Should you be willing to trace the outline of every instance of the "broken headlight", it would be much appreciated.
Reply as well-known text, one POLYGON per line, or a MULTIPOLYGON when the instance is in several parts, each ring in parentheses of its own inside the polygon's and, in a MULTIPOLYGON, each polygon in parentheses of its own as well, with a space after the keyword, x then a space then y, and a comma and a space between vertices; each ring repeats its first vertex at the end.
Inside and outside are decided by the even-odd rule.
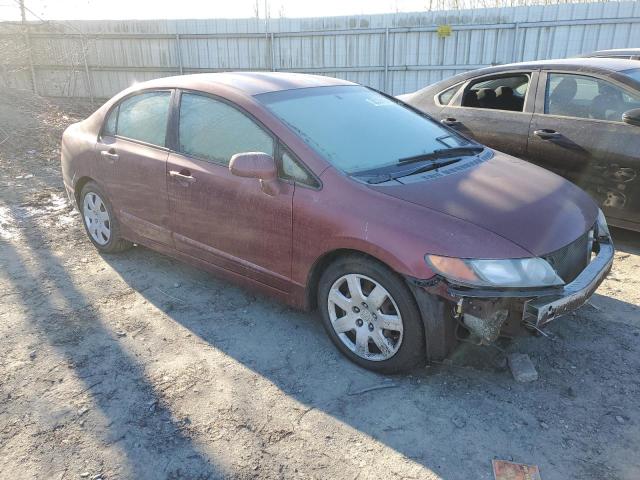
POLYGON ((541 258, 503 259, 464 259, 431 255, 426 255, 425 259, 428 265, 437 273, 448 279, 460 284, 470 286, 520 288, 558 286, 565 284, 547 261, 541 258))

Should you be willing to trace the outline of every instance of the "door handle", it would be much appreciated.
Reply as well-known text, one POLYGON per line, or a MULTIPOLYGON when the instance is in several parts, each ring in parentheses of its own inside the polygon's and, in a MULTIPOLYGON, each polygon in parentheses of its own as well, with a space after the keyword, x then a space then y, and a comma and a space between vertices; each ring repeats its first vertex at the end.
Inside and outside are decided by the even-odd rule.
POLYGON ((443 119, 442 118, 441 123, 448 126, 453 126, 458 125, 461 123, 455 118, 451 117, 447 117, 443 119))
POLYGON ((556 139, 561 137, 562 135, 556 131, 555 130, 547 129, 539 129, 541 130, 536 130, 534 131, 534 135, 546 140, 551 139, 556 139))
POLYGON ((100 152, 101 156, 114 161, 118 159, 120 157, 119 156, 114 148, 110 148, 109 150, 104 150, 100 152))
POLYGON ((175 178, 180 181, 183 181, 188 183, 192 183, 196 182, 196 178, 192 176, 190 171, 185 169, 184 169, 180 171, 175 171, 173 170, 169 171, 169 173, 170 177, 175 178))

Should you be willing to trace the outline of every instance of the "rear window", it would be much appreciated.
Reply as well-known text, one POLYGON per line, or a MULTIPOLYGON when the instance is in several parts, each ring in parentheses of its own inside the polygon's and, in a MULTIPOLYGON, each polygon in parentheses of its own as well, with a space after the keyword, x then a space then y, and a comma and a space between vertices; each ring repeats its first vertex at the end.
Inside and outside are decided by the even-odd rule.
POLYGON ((104 134, 109 135, 115 135, 159 146, 165 146, 165 139, 167 127, 170 98, 170 91, 144 93, 130 97, 121 102, 117 108, 112 111, 105 125, 104 134))
POLYGON ((623 73, 636 81, 640 83, 640 67, 636 69, 626 70, 621 73, 623 73))

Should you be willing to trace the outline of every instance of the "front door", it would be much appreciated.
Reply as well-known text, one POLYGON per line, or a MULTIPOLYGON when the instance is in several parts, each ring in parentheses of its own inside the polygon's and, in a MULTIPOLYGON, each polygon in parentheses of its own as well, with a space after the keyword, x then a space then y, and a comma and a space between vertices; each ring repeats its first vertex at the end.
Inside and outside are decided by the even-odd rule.
POLYGON ((228 169, 229 160, 235 153, 250 152, 263 152, 274 156, 275 140, 266 130, 246 114, 225 101, 200 94, 182 92, 180 100, 177 146, 178 153, 170 153, 168 164, 168 187, 172 226, 176 248, 183 252, 286 292, 291 274, 292 208, 294 185, 282 181, 280 193, 274 196, 265 195, 256 179, 235 177, 228 169))
POLYGON ((529 126, 533 110, 535 86, 537 79, 537 72, 526 71, 480 77, 470 80, 452 103, 441 111, 439 115, 442 123, 451 126, 465 135, 473 138, 479 142, 497 150, 520 157, 525 157, 529 126))
POLYGON ((165 143, 171 94, 171 91, 155 91, 141 93, 124 99, 111 110, 96 147, 99 157, 99 177, 102 181, 121 224, 135 233, 154 242, 171 245, 172 241, 169 226, 169 215, 167 194, 166 165, 168 153, 165 143))
POLYGON ((640 107, 640 95, 612 82, 597 77, 560 72, 545 72, 541 77, 538 98, 529 133, 528 157, 534 162, 564 176, 591 194, 613 223, 626 227, 625 222, 633 222, 636 228, 640 227, 640 137, 640 128, 622 122, 622 114, 628 110, 640 107))

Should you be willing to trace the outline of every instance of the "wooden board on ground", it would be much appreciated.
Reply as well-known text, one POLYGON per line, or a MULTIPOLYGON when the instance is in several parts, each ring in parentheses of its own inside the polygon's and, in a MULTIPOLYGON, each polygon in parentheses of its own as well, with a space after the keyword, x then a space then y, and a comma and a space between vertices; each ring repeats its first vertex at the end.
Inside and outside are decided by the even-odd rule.
POLYGON ((541 480, 540 472, 537 466, 533 465, 520 464, 501 460, 494 460, 492 461, 495 480, 541 480))

